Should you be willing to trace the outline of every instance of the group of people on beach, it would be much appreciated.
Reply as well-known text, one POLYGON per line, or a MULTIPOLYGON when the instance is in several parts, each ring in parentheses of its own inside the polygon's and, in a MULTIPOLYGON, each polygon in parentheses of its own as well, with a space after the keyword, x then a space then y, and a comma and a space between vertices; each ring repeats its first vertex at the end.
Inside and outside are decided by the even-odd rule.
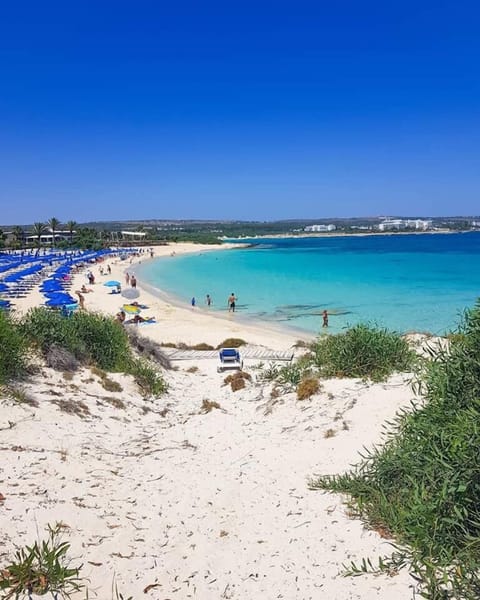
POLYGON ((125 280, 126 284, 131 286, 131 287, 135 289, 137 286, 137 282, 136 278, 134 274, 129 274, 127 271, 125 274, 125 280))
MULTIPOLYGON (((228 312, 235 312, 236 303, 237 299, 233 291, 227 301, 228 312)), ((213 300, 210 294, 206 294, 205 300, 205 304, 209 307, 213 304, 213 300)), ((191 300, 191 304, 192 308, 196 306, 197 302, 194 295, 191 300)))

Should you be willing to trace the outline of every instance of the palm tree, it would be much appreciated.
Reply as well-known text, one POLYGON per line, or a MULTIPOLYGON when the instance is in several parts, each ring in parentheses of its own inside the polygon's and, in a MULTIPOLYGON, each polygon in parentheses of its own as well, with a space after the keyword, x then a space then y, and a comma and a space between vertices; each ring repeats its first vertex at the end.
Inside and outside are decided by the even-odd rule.
POLYGON ((71 220, 66 223, 66 226, 69 232, 70 242, 70 247, 72 244, 73 234, 77 226, 77 222, 71 220))
POLYGON ((40 222, 35 222, 33 225, 32 229, 32 233, 37 237, 37 246, 40 247, 41 243, 41 238, 42 234, 46 231, 46 227, 44 223, 40 222))
POLYGON ((58 229, 60 222, 57 218, 53 217, 48 221, 48 223, 47 224, 52 234, 52 244, 55 248, 55 241, 56 243, 55 237, 55 233, 58 229))

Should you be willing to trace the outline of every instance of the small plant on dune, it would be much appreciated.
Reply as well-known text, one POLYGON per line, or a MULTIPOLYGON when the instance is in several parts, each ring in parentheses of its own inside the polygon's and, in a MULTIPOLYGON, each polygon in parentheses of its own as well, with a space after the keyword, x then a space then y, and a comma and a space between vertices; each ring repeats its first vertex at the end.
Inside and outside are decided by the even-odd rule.
POLYGON ((67 553, 71 545, 61 541, 60 537, 62 527, 59 523, 55 527, 48 526, 48 539, 41 542, 35 542, 33 546, 27 546, 17 551, 14 560, 0 571, 0 589, 3 593, 3 600, 31 598, 32 594, 43 595, 50 593, 54 600, 71 598, 72 594, 86 588, 79 575, 81 566, 71 568, 67 553))
POLYGON ((319 392, 321 388, 318 378, 310 377, 300 381, 297 387, 297 400, 305 400, 310 398, 319 392))
POLYGON ((222 343, 217 346, 217 349, 226 348, 237 348, 246 345, 247 343, 246 341, 240 338, 226 338, 222 343))
POLYGON ((414 352, 409 346, 407 341, 398 334, 384 329, 363 324, 359 324, 343 333, 320 338, 312 346, 312 360, 322 376, 331 377, 350 377, 369 378, 375 381, 382 381, 395 371, 404 372, 411 370, 415 366, 416 356, 414 352))
POLYGON ((26 366, 27 347, 25 339, 16 321, 4 311, 0 310, 0 384, 4 384, 13 379, 20 376, 25 372, 26 366))
POLYGON ((167 384, 159 372, 144 360, 134 360, 129 367, 129 371, 133 376, 144 397, 150 396, 157 397, 163 394, 169 389, 167 384))
POLYGON ((347 474, 321 477, 310 482, 310 488, 349 494, 351 507, 371 528, 395 538, 396 551, 388 559, 380 559, 378 568, 365 558, 360 566, 353 564, 346 569, 348 574, 408 566, 416 579, 422 583, 422 597, 436 600, 450 599, 475 600, 480 597, 480 458, 478 450, 480 442, 480 302, 466 314, 457 336, 453 337, 448 351, 437 346, 430 363, 426 363, 420 384, 424 394, 424 403, 397 415, 383 447, 375 447, 364 456, 362 462, 347 474))
POLYGON ((224 380, 224 384, 226 385, 230 384, 232 391, 237 391, 241 389, 245 388, 245 381, 251 381, 251 377, 250 374, 244 371, 238 371, 234 373, 227 376, 224 380))

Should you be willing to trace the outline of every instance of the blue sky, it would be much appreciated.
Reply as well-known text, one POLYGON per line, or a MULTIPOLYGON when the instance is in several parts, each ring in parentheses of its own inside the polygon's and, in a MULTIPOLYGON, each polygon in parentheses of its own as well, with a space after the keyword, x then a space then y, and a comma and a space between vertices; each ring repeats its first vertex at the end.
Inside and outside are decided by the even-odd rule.
POLYGON ((172 2, 158 1, 82 2, 4 2, 0 7, 0 220, 4 224, 26 223, 55 217, 80 221, 120 219, 187 218, 263 220, 392 214, 427 215, 480 214, 480 9, 477 2, 383 2, 302 2, 172 2))

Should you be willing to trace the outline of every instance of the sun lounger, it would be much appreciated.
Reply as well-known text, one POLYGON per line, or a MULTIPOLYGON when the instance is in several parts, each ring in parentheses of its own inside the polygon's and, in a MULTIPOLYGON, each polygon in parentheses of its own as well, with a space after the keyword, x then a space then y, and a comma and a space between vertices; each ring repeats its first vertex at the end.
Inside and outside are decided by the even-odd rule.
POLYGON ((219 353, 219 356, 221 363, 217 368, 217 372, 221 372, 227 368, 232 368, 243 369, 243 361, 241 358, 239 351, 235 348, 222 348, 219 353))

